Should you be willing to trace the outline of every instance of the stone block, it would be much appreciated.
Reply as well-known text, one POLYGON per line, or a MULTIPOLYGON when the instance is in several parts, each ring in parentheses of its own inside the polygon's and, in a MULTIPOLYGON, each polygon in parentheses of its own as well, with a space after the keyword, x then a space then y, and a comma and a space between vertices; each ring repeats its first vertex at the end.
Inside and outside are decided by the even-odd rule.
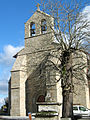
POLYGON ((52 117, 45 117, 47 118, 43 117, 38 117, 34 119, 36 120, 58 120, 58 117, 56 116, 52 117))
POLYGON ((61 120, 71 120, 71 118, 61 118, 61 120))

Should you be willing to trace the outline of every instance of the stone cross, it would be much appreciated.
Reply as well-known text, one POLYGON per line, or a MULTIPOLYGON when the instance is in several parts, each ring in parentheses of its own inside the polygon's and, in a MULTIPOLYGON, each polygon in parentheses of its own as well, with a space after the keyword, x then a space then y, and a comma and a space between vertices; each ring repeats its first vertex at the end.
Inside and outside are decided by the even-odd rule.
POLYGON ((40 7, 39 9, 40 4, 38 2, 37 6, 37 10, 40 11, 40 7))

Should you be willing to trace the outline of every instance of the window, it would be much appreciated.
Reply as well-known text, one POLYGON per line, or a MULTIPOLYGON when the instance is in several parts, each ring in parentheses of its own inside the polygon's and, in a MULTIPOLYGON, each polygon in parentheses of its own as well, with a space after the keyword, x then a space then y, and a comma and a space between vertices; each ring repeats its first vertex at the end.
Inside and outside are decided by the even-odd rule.
POLYGON ((78 110, 78 107, 73 107, 73 110, 78 110))
POLYGON ((87 111, 85 107, 80 107, 78 108, 82 111, 87 111))
POLYGON ((35 23, 33 22, 31 22, 30 27, 31 29, 30 30, 31 36, 35 36, 35 23))
POLYGON ((47 32, 47 28, 46 21, 44 18, 41 22, 41 33, 43 33, 43 34, 47 32))

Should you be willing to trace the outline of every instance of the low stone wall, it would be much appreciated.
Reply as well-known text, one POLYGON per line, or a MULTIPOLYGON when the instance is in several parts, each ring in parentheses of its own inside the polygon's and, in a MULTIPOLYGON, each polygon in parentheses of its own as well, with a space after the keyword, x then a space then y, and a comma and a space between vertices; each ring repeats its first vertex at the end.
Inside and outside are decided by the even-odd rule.
POLYGON ((36 118, 33 120, 60 120, 58 115, 59 114, 53 111, 43 111, 41 112, 40 112, 32 114, 32 117, 36 118))
POLYGON ((43 117, 36 117, 35 120, 58 120, 58 117, 56 116, 52 117, 45 117, 47 118, 43 117))
POLYGON ((29 120, 29 117, 25 117, 15 116, 0 116, 0 120, 29 120))
POLYGON ((90 118, 83 118, 81 119, 76 119, 79 120, 90 120, 90 118))

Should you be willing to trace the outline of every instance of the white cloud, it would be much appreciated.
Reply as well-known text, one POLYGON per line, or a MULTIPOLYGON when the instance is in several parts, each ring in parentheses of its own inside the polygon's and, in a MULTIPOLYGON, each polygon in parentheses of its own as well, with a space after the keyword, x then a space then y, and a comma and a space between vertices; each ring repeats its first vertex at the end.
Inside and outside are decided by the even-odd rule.
POLYGON ((84 15, 83 20, 85 20, 89 22, 88 25, 89 25, 87 30, 89 31, 90 29, 90 6, 86 6, 83 10, 82 13, 83 17, 84 15))
POLYGON ((87 17, 90 21, 90 6, 86 6, 83 10, 84 11, 82 12, 87 14, 87 17))
POLYGON ((5 79, 1 80, 3 81, 0 80, 0 95, 7 95, 8 93, 8 82, 7 78, 5 79))
POLYGON ((17 47, 15 47, 11 45, 8 45, 4 47, 3 52, 4 53, 0 53, 0 64, 4 65, 2 64, 8 65, 12 64, 13 60, 14 60, 13 57, 17 52, 23 48, 23 46, 17 47))
POLYGON ((7 97, 8 93, 8 81, 10 78, 10 71, 14 61, 13 56, 24 47, 22 46, 18 47, 20 46, 16 47, 15 47, 11 45, 6 45, 5 47, 4 45, 3 51, 4 52, 0 53, 0 108, 4 103, 4 98, 7 97))

